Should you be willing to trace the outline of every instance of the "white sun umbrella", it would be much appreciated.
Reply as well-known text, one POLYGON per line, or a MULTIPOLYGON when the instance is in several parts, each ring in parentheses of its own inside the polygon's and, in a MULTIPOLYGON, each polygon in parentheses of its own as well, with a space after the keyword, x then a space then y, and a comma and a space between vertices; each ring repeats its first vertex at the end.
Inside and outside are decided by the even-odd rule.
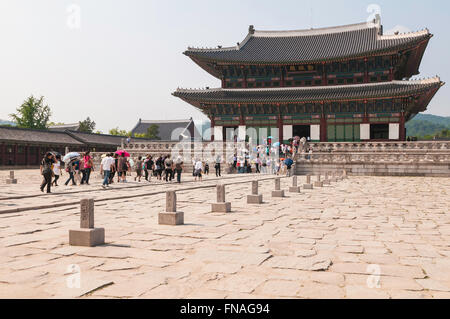
POLYGON ((81 155, 79 153, 75 152, 71 152, 67 154, 63 157, 63 161, 65 162, 69 162, 75 159, 77 159, 81 157, 81 155))

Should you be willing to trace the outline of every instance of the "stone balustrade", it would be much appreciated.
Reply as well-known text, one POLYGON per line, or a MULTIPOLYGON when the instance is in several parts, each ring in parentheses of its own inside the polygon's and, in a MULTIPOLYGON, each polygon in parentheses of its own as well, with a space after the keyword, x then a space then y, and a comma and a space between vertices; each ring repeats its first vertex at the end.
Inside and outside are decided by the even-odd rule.
MULTIPOLYGON (((373 175, 375 167, 380 175, 395 171, 397 176, 397 171, 392 168, 401 165, 409 169, 399 169, 399 173, 407 171, 409 175, 432 176, 450 176, 450 141, 436 141, 402 142, 341 142, 319 143, 308 143, 313 152, 297 154, 296 159, 297 167, 303 167, 303 169, 296 168, 296 174, 315 174, 318 167, 347 168, 350 174, 369 172, 373 175), (370 171, 363 169, 365 165, 371 165, 370 171), (304 167, 315 167, 309 170, 304 167), (352 167, 359 167, 353 170, 352 167)), ((229 143, 225 146, 220 142, 172 142, 157 141, 150 143, 129 145, 125 148, 135 160, 139 155, 144 157, 150 154, 154 156, 169 154, 176 148, 179 155, 185 155, 185 165, 190 166, 191 157, 212 161, 218 153, 226 160, 226 154, 233 154, 233 149, 241 149, 246 146, 241 143, 229 143), (215 150, 214 146, 221 146, 215 150)), ((102 153, 92 153, 95 162, 100 162, 102 153)))

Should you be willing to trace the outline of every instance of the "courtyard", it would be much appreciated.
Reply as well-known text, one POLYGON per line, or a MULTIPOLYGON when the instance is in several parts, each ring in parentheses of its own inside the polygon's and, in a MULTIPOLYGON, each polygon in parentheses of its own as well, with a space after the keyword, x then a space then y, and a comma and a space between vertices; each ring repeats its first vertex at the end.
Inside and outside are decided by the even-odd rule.
MULTIPOLYGON (((274 182, 272 175, 225 175, 219 182, 226 185, 226 200, 232 204, 232 213, 210 213, 211 205, 215 200, 217 179, 211 176, 200 182, 193 182, 191 174, 186 173, 182 184, 153 182, 114 184, 110 190, 102 190, 96 173, 90 186, 58 187, 49 195, 39 192, 40 177, 38 170, 18 170, 16 174, 18 185, 5 185, 9 171, 0 171, 0 298, 304 298, 450 298, 450 178, 390 177, 353 177, 312 190, 301 189, 301 194, 287 192, 292 183, 291 178, 281 177, 281 188, 286 191, 286 198, 271 198, 274 182), (69 246, 69 230, 80 226, 80 198, 95 198, 95 226, 105 228, 106 244, 92 248, 69 246), (165 193, 168 189, 177 191, 177 210, 184 212, 184 226, 158 226, 158 213, 165 210, 165 193), (258 205, 247 205, 246 196, 251 193, 251 181, 259 179, 259 191, 265 203, 258 205)), ((305 184, 306 176, 298 176, 299 185, 305 184)))

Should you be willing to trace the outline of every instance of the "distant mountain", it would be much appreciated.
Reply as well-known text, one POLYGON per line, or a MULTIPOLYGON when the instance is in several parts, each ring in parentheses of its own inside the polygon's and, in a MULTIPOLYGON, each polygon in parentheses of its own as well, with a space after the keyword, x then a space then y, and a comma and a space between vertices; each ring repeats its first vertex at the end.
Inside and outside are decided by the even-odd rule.
POLYGON ((450 129, 450 117, 445 117, 428 114, 419 114, 411 120, 406 123, 407 136, 422 137, 429 135, 434 135, 440 132, 445 129, 450 129))
POLYGON ((12 126, 16 126, 16 123, 12 122, 13 121, 4 120, 0 119, 0 126, 8 125, 12 126))

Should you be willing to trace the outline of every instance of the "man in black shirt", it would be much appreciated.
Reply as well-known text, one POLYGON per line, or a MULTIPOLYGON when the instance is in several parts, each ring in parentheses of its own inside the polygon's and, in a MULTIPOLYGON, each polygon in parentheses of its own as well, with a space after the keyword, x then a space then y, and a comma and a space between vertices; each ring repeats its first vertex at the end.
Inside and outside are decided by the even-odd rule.
POLYGON ((48 152, 42 160, 41 163, 40 168, 40 172, 44 179, 40 187, 40 191, 44 192, 44 189, 46 185, 47 187, 47 193, 51 193, 51 188, 53 172, 53 165, 55 162, 54 157, 52 153, 48 152))
POLYGON ((151 177, 153 168, 154 166, 154 162, 151 155, 150 154, 145 162, 144 168, 145 166, 145 178, 147 181, 151 181, 151 177), (150 180, 149 178, 150 176, 150 180))

